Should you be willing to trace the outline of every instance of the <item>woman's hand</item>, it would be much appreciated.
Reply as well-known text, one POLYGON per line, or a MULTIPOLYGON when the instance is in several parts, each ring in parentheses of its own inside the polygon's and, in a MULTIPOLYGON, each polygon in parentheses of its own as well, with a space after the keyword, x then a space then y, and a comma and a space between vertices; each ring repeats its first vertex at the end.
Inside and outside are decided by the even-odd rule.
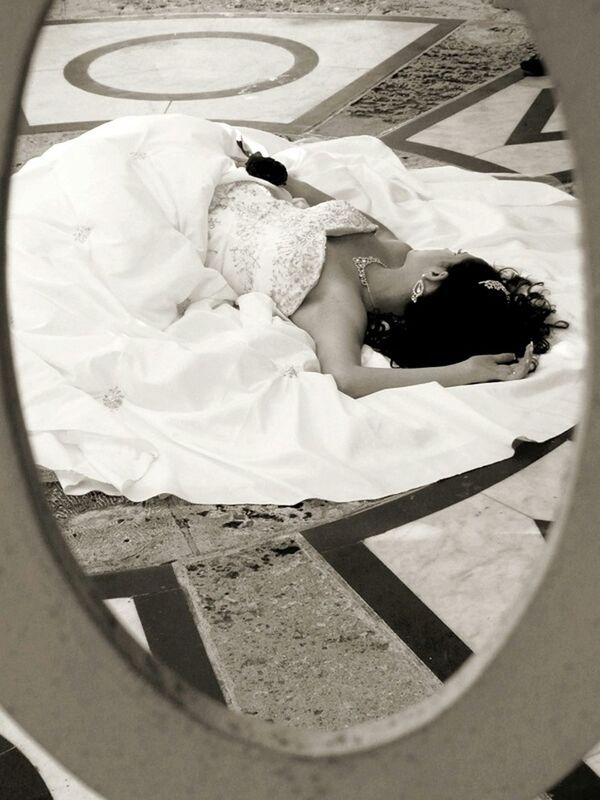
POLYGON ((509 381, 522 379, 537 367, 537 360, 533 353, 533 346, 531 342, 527 347, 522 358, 517 360, 514 353, 505 353, 493 355, 479 355, 471 357, 464 362, 466 373, 466 383, 472 384, 495 381, 509 381))

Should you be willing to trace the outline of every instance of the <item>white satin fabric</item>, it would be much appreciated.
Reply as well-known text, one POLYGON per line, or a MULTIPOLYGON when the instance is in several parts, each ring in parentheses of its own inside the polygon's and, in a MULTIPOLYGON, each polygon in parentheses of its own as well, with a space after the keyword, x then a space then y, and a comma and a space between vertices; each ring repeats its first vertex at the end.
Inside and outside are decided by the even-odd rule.
MULTIPOLYGON (((517 436, 543 441, 577 422, 584 352, 581 259, 576 202, 562 192, 540 183, 501 180, 448 167, 408 172, 390 149, 374 138, 365 136, 293 145, 272 135, 180 115, 121 118, 54 147, 26 164, 12 180, 8 236, 10 308, 18 382, 25 419, 36 463, 55 471, 65 491, 76 495, 97 489, 138 501, 165 492, 199 503, 294 503, 309 497, 338 501, 375 498, 407 490, 511 456, 517 436), (280 313, 267 295, 254 292, 238 297, 218 272, 206 267, 208 208, 217 185, 235 180, 240 129, 250 147, 277 154, 290 173, 376 217, 414 247, 460 247, 499 264, 512 265, 548 283, 561 316, 571 322, 533 376, 522 381, 444 389, 435 383, 380 392, 356 401, 338 391, 332 376, 321 374, 311 338, 280 313)), ((365 347, 365 363, 386 364, 365 347)))

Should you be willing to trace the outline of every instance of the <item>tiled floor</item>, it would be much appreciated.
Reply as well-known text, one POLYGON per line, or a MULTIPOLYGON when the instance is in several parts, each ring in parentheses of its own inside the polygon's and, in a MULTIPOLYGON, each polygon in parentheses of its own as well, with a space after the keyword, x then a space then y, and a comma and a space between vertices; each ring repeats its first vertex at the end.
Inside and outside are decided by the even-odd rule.
MULTIPOLYGON (((64 525, 97 591, 135 639, 203 691, 235 711, 304 727, 338 728, 400 710, 439 690, 443 682, 497 633, 535 571, 542 567, 552 522, 564 497, 564 477, 572 467, 575 451, 571 431, 543 445, 522 444, 510 460, 383 502, 311 509, 242 508, 229 516, 221 506, 209 511, 174 502, 166 509, 127 505, 74 517, 64 525), (119 526, 120 546, 104 538, 107 530, 119 526)), ((285 134, 317 133, 354 99, 460 25, 453 19, 300 15, 181 15, 85 20, 59 19, 44 29, 24 98, 21 131, 33 138, 83 129, 123 114, 185 113, 250 124, 285 134), (240 85, 232 85, 231 72, 245 75, 240 85)), ((572 159, 549 78, 525 78, 519 70, 513 70, 387 133, 381 138, 397 150, 477 170, 571 177, 572 159)), ((0 786, 16 786, 15 792, 0 798, 88 800, 99 797, 66 772, 4 713, 0 715, 0 786)), ((589 800, 600 797, 600 744, 563 782, 545 794, 557 800, 589 800)), ((369 133, 369 121, 361 120, 361 133, 369 133)))
POLYGON ((511 172, 537 176, 554 175, 566 181, 570 181, 573 159, 565 131, 565 124, 560 108, 556 103, 549 77, 526 77, 520 69, 515 69, 393 130, 382 137, 387 144, 395 148, 437 158, 464 168, 478 171, 511 172))
POLYGON ((29 131, 58 130, 71 126, 84 127, 128 114, 182 113, 229 121, 252 123, 261 128, 298 133, 328 117, 456 27, 459 21, 428 19, 361 18, 341 16, 282 15, 268 19, 221 14, 125 20, 121 19, 62 21, 47 25, 36 49, 23 104, 24 117, 29 131))

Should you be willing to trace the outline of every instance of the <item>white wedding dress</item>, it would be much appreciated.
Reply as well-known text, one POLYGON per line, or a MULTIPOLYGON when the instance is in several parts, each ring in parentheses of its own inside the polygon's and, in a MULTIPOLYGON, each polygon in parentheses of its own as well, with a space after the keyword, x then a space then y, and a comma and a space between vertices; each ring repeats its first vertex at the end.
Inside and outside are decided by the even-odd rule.
MULTIPOLYGON (((584 356, 581 251, 576 200, 542 183, 502 180, 449 167, 408 172, 393 152, 375 138, 363 136, 295 145, 272 135, 177 114, 124 118, 102 125, 29 161, 12 180, 8 226, 9 294, 15 364, 24 416, 36 463, 55 471, 66 493, 100 490, 138 501, 166 492, 199 503, 294 503, 310 497, 341 501, 380 497, 407 490, 511 456, 516 437, 543 441, 577 422, 584 356), (572 326, 561 332, 535 374, 522 381, 444 389, 436 383, 384 391, 356 400, 339 392, 331 375, 321 374, 312 339, 286 316, 317 277, 328 223, 310 218, 315 212, 288 204, 288 213, 305 215, 298 231, 313 243, 286 259, 309 256, 311 268, 298 292, 278 286, 277 272, 270 269, 279 239, 264 226, 253 250, 265 259, 249 281, 244 260, 244 231, 231 226, 221 199, 240 191, 237 140, 242 134, 248 147, 277 155, 289 173, 382 222, 413 247, 460 247, 499 264, 511 265, 547 283, 560 313, 572 326), (210 252, 231 233, 238 240, 239 254, 210 252)), ((271 203, 261 182, 247 178, 242 194, 271 203)), ((386 368, 386 361, 364 348, 364 362, 386 368)))

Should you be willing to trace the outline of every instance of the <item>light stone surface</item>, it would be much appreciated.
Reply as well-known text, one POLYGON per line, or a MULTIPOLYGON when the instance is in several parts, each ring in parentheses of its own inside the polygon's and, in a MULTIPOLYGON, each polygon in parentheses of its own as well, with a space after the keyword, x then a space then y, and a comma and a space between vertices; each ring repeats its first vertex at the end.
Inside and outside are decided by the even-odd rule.
MULTIPOLYGON (((52 800, 103 800, 102 797, 83 783, 54 758, 32 738, 29 734, 8 715, 4 708, 0 707, 0 734, 17 747, 27 758, 39 772, 51 794, 52 800)), ((13 797, 5 800, 19 800, 19 798, 13 797)), ((23 798, 23 800, 33 800, 29 798, 23 798)))
POLYGON ((572 169, 574 162, 572 151, 568 141, 564 140, 543 142, 543 147, 536 143, 506 146, 481 153, 479 157, 523 174, 536 175, 562 172, 572 169))
POLYGON ((293 66, 293 58, 291 53, 272 44, 247 40, 240 47, 240 40, 224 36, 217 39, 185 39, 151 42, 140 45, 133 42, 130 47, 114 51, 99 58, 92 64, 89 73, 94 80, 109 86, 130 91, 176 93, 231 90, 240 86, 262 81, 267 77, 277 76, 293 66), (228 63, 227 73, 218 67, 223 63, 228 63))
MULTIPOLYGON (((134 21, 125 19, 47 26, 38 42, 29 75, 23 104, 25 116, 31 126, 105 120, 128 114, 185 113, 209 118, 288 123, 327 100, 432 29, 432 22, 301 17, 296 19, 275 15, 257 18, 250 16, 228 17, 217 16, 172 18, 150 17, 134 21), (95 48, 132 40, 131 46, 103 56, 91 65, 91 77, 123 89, 161 93, 176 83, 175 74, 181 72, 181 92, 190 91, 190 77, 177 53, 177 48, 190 46, 189 41, 165 41, 142 47, 132 46, 139 37, 198 32, 248 34, 257 34, 292 40, 310 48, 318 55, 318 63, 311 71, 284 85, 222 97, 168 102, 97 95, 71 85, 62 74, 62 67, 77 56, 95 48), (172 62, 180 65, 176 71, 164 60, 151 56, 158 46, 160 51, 173 49, 172 62), (156 67, 160 73, 154 81, 156 67)), ((196 73, 194 91, 212 91, 225 83, 232 89, 254 81, 267 80, 287 69, 291 54, 277 45, 247 42, 250 52, 257 47, 271 55, 265 64, 261 54, 259 69, 248 70, 227 51, 232 48, 244 52, 239 39, 197 39, 194 52, 202 51, 205 70, 196 73), (231 65, 224 73, 223 61, 231 65)))
POLYGON ((339 729, 363 720, 383 717, 419 702, 439 688, 440 681, 378 617, 363 606, 339 578, 306 548, 300 536, 286 536, 234 552, 190 560, 177 568, 183 586, 187 585, 204 640, 211 642, 215 668, 236 710, 300 727, 339 729))
POLYGON ((574 442, 568 441, 545 456, 517 473, 485 490, 485 495, 496 500, 513 509, 534 519, 549 521, 556 519, 561 502, 565 499, 568 482, 574 465, 576 446, 574 442))
POLYGON ((223 553, 261 543, 277 535, 287 534, 340 519, 378 505, 381 501, 360 501, 337 503, 320 500, 307 500, 292 506, 258 505, 207 505, 193 504, 173 496, 162 495, 138 504, 117 496, 111 497, 95 492, 80 496, 65 495, 50 470, 40 470, 43 491, 51 511, 83 567, 89 573, 157 565, 190 555, 217 552, 223 553))
POLYGON ((479 494, 434 514, 366 540, 365 544, 441 619, 476 653, 495 635, 502 621, 524 589, 534 569, 542 565, 546 551, 545 543, 535 523, 529 518, 486 496, 479 494))
POLYGON ((194 552, 183 533, 167 509, 155 509, 139 504, 135 505, 111 507, 83 512, 62 526, 65 538, 83 569, 88 573, 117 571, 161 564, 176 558, 188 556, 194 552))
POLYGON ((135 606, 135 602, 133 597, 117 597, 103 600, 105 604, 135 641, 148 651, 150 650, 145 632, 135 606))
POLYGON ((201 505, 188 503, 172 496, 169 500, 170 511, 180 528, 187 531, 197 553, 224 552, 239 547, 245 548, 251 545, 257 545, 276 535, 289 534, 339 519, 377 505, 379 501, 357 501, 345 503, 337 503, 320 500, 307 500, 292 506, 260 505, 201 505))
POLYGON ((410 138, 411 141, 447 149, 473 156, 477 156, 485 152, 502 147, 541 90, 523 81, 499 91, 469 107, 455 113, 410 138))

